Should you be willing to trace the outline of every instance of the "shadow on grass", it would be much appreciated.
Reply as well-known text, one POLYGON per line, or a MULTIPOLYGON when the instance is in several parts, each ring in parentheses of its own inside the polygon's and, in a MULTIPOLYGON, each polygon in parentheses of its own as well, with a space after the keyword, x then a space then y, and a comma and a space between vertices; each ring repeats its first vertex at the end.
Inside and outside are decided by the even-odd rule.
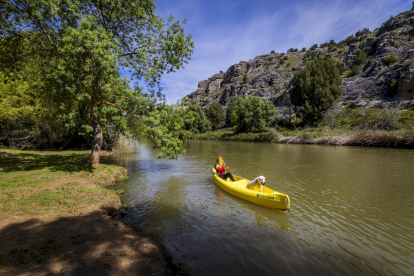
POLYGON ((86 215, 75 217, 58 218, 52 221, 41 221, 37 219, 31 219, 8 225, 0 230, 1 243, 0 252, 0 275, 10 275, 32 274, 53 275, 57 274, 70 275, 169 275, 165 267, 161 250, 147 239, 138 236, 129 228, 99 211, 95 211, 86 215))
POLYGON ((94 170, 87 163, 88 156, 85 154, 48 154, 44 155, 42 154, 18 152, 12 154, 4 152, 0 152, 0 168, 2 168, 4 172, 21 171, 41 170, 42 169, 48 168, 52 171, 77 172, 82 171, 87 171, 91 172, 94 170))

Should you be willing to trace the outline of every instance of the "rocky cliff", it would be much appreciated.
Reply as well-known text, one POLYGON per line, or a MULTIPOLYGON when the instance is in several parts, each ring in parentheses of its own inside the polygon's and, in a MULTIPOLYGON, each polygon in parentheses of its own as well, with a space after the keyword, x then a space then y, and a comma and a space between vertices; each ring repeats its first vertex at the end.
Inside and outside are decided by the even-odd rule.
POLYGON ((372 32, 366 28, 338 43, 332 42, 313 46, 307 50, 289 49, 287 53, 272 53, 258 56, 251 60, 232 65, 227 71, 218 73, 203 81, 199 82, 197 90, 187 96, 183 99, 184 105, 197 104, 204 108, 213 101, 217 101, 226 108, 230 97, 238 97, 257 96, 273 102, 280 116, 286 116, 291 105, 288 91, 294 74, 305 67, 307 63, 317 58, 330 58, 343 64, 344 68, 342 87, 343 92, 335 105, 335 108, 348 107, 399 109, 409 109, 414 110, 414 10, 410 10, 391 18, 372 32))

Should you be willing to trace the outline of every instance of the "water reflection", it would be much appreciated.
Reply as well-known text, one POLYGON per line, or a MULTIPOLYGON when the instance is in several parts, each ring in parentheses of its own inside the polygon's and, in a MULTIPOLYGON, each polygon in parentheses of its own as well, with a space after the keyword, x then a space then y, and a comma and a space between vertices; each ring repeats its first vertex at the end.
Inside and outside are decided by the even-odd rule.
POLYGON ((136 156, 119 158, 115 162, 128 168, 130 178, 118 186, 125 191, 123 201, 132 208, 126 219, 128 223, 162 244, 171 255, 174 263, 193 275, 251 275, 296 274, 303 275, 316 274, 329 275, 333 274, 362 275, 383 274, 414 275, 414 237, 411 233, 414 228, 414 193, 413 184, 414 151, 325 146, 268 144, 209 141, 190 141, 187 145, 187 155, 180 157, 178 161, 156 159, 150 147, 142 143, 136 156), (288 194, 291 200, 291 213, 266 208, 243 200, 225 192, 213 184, 211 169, 218 155, 224 156, 228 165, 245 178, 252 179, 259 175, 265 175, 269 188, 288 194))
POLYGON ((279 228, 285 231, 289 232, 291 228, 288 217, 287 213, 279 210, 275 210, 255 205, 252 203, 244 201, 224 191, 216 190, 216 195, 219 202, 218 216, 223 217, 227 209, 227 212, 233 212, 227 208, 226 208, 226 204, 234 205, 234 201, 237 206, 242 208, 254 216, 256 221, 257 226, 262 227, 269 227, 279 228), (228 197, 232 197, 232 201, 228 204, 226 201, 228 197), (247 205, 251 205, 259 210, 254 210, 247 205))

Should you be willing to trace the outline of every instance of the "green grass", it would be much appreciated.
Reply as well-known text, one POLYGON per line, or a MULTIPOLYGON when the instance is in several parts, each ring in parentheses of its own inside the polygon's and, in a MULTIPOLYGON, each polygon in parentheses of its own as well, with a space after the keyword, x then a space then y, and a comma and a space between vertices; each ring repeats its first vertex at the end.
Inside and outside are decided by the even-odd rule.
POLYGON ((203 134, 198 134, 191 137, 192 139, 213 140, 223 140, 240 141, 244 141, 267 142, 271 142, 274 138, 274 132, 256 133, 235 133, 235 128, 228 128, 226 129, 222 129, 215 131, 210 131, 203 134))
POLYGON ((126 179, 126 170, 121 167, 111 165, 101 164, 97 169, 93 169, 86 164, 89 152, 43 152, 23 151, 0 149, 0 212, 8 212, 19 215, 71 214, 88 205, 95 204, 104 205, 106 201, 112 203, 120 200, 116 192, 105 187, 116 181, 126 179))
POLYGON ((414 127, 414 111, 410 110, 403 111, 399 110, 400 111, 381 109, 367 109, 356 108, 352 109, 345 109, 339 114, 334 123, 335 128, 338 128, 354 130, 412 130, 414 127))
MULTIPOLYGON (((414 137, 413 133, 414 129, 414 111, 410 110, 363 109, 359 108, 349 109, 345 108, 329 122, 325 121, 321 122, 318 127, 300 127, 292 129, 286 128, 280 126, 275 130, 263 133, 235 133, 235 127, 212 131, 202 134, 194 135, 191 139, 220 140, 267 142, 276 141, 278 136, 291 137, 296 137, 305 139, 326 138, 340 136, 355 139, 355 145, 371 145, 388 146, 393 147, 395 146, 413 148, 414 144, 414 137)), ((300 119, 294 123, 300 126, 300 119)))

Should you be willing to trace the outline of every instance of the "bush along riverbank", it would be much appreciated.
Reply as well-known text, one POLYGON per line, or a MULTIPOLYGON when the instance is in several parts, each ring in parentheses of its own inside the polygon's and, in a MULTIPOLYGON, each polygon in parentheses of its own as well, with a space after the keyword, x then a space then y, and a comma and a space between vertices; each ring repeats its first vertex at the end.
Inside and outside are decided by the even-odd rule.
POLYGON ((229 128, 204 133, 191 136, 190 139, 211 140, 243 141, 262 142, 270 142, 290 144, 310 144, 331 145, 354 146, 377 147, 403 148, 414 149, 414 130, 385 131, 383 130, 368 130, 354 131, 337 129, 321 128, 309 128, 290 130, 274 130, 262 133, 236 133, 233 128, 229 128))
POLYGON ((160 246, 156 245, 148 239, 139 236, 131 229, 115 218, 122 207, 120 197, 121 191, 116 191, 111 188, 111 184, 127 178, 127 169, 118 166, 101 164, 98 168, 92 169, 86 163, 89 152, 35 152, 0 149, 0 233, 1 240, 0 255, 0 275, 40 275, 53 274, 74 275, 78 274, 111 275, 168 275, 160 246))

